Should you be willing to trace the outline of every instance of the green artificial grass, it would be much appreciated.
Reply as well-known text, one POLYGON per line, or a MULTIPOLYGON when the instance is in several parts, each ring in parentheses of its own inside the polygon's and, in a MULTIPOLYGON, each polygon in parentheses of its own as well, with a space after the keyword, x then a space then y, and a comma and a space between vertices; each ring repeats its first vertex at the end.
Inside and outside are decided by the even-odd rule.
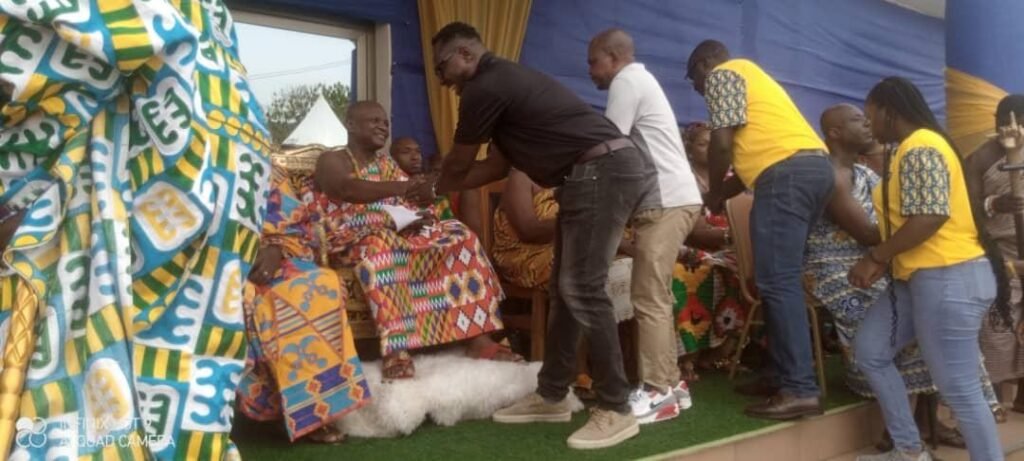
MULTIPOLYGON (((441 427, 428 423, 407 437, 392 439, 364 439, 350 438, 340 445, 328 446, 299 442, 291 445, 284 434, 282 423, 259 423, 240 417, 236 419, 233 437, 245 461, 354 460, 469 460, 508 459, 540 461, 545 460, 613 460, 634 459, 686 448, 769 427, 778 423, 744 417, 742 407, 753 401, 734 394, 731 390, 735 383, 728 380, 725 374, 705 372, 700 382, 691 385, 695 406, 674 420, 642 427, 640 435, 615 447, 594 451, 578 451, 567 448, 564 440, 585 422, 587 411, 576 413, 571 424, 543 423, 516 425, 497 424, 490 421, 466 421, 451 427, 441 427)), ((859 398, 847 390, 842 383, 843 370, 838 357, 831 357, 827 364, 828 385, 827 410, 859 402, 859 398)), ((736 382, 749 378, 743 375, 736 382)))

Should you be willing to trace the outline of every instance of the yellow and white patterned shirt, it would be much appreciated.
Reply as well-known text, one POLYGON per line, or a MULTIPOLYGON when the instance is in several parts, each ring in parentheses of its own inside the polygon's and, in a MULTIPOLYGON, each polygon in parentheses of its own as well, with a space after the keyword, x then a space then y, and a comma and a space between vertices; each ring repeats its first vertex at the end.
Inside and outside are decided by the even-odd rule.
MULTIPOLYGON (((957 154, 941 135, 931 130, 919 129, 901 142, 890 166, 889 175, 889 221, 894 235, 910 216, 921 215, 937 215, 950 217, 937 232, 917 247, 896 256, 893 260, 894 278, 907 281, 917 269, 945 267, 979 258, 984 255, 971 210, 966 183, 957 154)), ((874 205, 878 215, 883 238, 887 236, 881 183, 873 192, 874 205)))
POLYGON ((705 95, 712 130, 727 127, 737 127, 734 143, 733 164, 736 172, 747 187, 753 189, 758 176, 766 169, 802 150, 827 150, 825 145, 802 115, 785 90, 756 64, 746 59, 733 59, 718 66, 708 74, 705 95))

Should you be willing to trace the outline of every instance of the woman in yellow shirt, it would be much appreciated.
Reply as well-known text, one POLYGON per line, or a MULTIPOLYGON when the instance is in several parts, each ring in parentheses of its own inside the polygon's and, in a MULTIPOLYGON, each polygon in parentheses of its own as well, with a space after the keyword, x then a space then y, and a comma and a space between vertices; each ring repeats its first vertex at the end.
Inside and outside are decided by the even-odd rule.
POLYGON ((916 340, 941 395, 955 413, 972 459, 998 461, 1004 459, 994 419, 982 392, 978 371, 980 365, 979 334, 982 320, 994 302, 1001 313, 1007 315, 1006 271, 999 251, 977 225, 983 208, 970 200, 960 157, 917 88, 906 79, 890 77, 877 84, 867 96, 866 111, 877 141, 900 143, 895 153, 886 157, 883 181, 873 194, 884 242, 870 250, 850 271, 851 284, 865 289, 888 272, 894 280, 888 292, 868 310, 855 339, 855 359, 876 394, 896 449, 887 454, 859 457, 859 461, 905 460, 932 460, 921 444, 910 407, 905 386, 892 360, 903 347, 916 340))

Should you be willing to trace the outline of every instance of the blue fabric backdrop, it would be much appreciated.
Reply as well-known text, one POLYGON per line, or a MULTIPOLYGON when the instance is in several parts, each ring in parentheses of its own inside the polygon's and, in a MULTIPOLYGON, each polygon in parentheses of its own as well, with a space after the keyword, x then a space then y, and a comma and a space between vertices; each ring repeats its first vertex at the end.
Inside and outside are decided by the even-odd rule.
POLYGON ((948 66, 986 80, 1010 93, 1024 93, 1024 40, 1020 39, 1024 34, 1021 21, 1024 16, 1024 0, 987 0, 982 8, 978 6, 978 2, 967 0, 948 0, 947 13, 949 32, 953 39, 947 44, 948 66))
POLYGON ((944 118, 944 22, 877 0, 716 0, 562 0, 554 1, 534 1, 521 61, 554 76, 596 106, 603 107, 607 95, 595 89, 587 74, 586 53, 590 37, 607 27, 621 27, 634 37, 639 59, 660 80, 681 123, 706 118, 703 101, 683 78, 687 56, 700 41, 710 38, 724 42, 735 55, 755 60, 784 85, 814 127, 823 109, 840 101, 861 104, 869 89, 885 75, 907 76, 920 86, 935 111, 944 118))
MULTIPOLYGON (((839 102, 860 103, 872 85, 886 75, 902 75, 918 84, 941 119, 945 113, 944 77, 945 45, 943 22, 878 0, 534 0, 520 61, 552 75, 597 107, 603 107, 606 96, 594 88, 586 70, 586 50, 590 37, 608 27, 622 27, 633 35, 637 45, 639 58, 663 84, 681 123, 705 118, 704 104, 683 78, 686 57, 695 45, 705 38, 716 38, 730 47, 734 55, 754 59, 785 86, 814 127, 823 108, 839 102)), ((393 133, 416 137, 424 146, 424 153, 433 154, 437 149, 428 107, 416 0, 250 0, 243 3, 248 7, 283 8, 298 15, 317 17, 341 17, 392 24, 392 67, 393 133)))

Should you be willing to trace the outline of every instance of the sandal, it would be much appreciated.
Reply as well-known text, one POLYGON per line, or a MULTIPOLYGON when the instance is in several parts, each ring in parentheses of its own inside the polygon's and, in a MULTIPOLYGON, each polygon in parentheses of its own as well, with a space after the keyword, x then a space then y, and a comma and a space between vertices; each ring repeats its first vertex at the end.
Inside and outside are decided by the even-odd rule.
POLYGON ((385 380, 412 379, 415 374, 415 367, 412 359, 407 351, 400 351, 384 358, 383 361, 382 375, 385 380))
POLYGON ((345 434, 340 431, 337 427, 332 424, 327 424, 313 432, 308 434, 304 439, 309 442, 320 444, 335 445, 342 443, 345 439, 345 434))
POLYGON ((467 356, 476 359, 489 360, 507 362, 523 362, 526 360, 520 355, 515 353, 508 347, 496 342, 492 342, 484 347, 477 349, 475 354, 471 354, 472 350, 467 351, 467 356))

